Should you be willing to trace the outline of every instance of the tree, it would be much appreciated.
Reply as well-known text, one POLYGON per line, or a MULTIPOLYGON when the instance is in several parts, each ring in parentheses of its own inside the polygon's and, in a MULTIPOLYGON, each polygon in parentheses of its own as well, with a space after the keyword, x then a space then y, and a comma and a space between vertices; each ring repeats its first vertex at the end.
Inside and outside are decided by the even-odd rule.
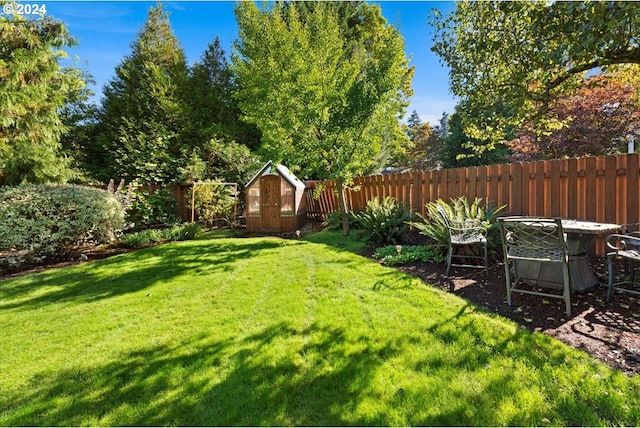
POLYGON ((605 68, 615 64, 640 63, 640 41, 636 36, 640 27, 640 4, 632 2, 486 2, 464 1, 456 4, 456 11, 446 16, 436 13, 433 18, 435 29, 433 50, 450 69, 451 91, 473 107, 472 111, 482 110, 500 98, 503 107, 491 120, 484 123, 463 111, 464 131, 473 137, 494 142, 503 140, 509 128, 517 130, 527 124, 539 135, 559 129, 563 126, 562 120, 550 113, 550 106, 557 97, 575 93, 583 84, 586 72, 595 68, 605 68))
POLYGON ((113 177, 139 178, 148 183, 168 184, 179 181, 179 169, 184 166, 193 150, 188 141, 183 141, 180 137, 185 127, 184 91, 188 72, 184 53, 172 31, 168 16, 161 4, 150 8, 146 22, 136 41, 132 45, 132 52, 116 68, 116 76, 105 86, 100 118, 101 132, 97 140, 101 154, 94 159, 93 170, 97 178, 105 181, 113 177))
POLYGON ((403 165, 415 170, 429 170, 436 169, 441 165, 438 156, 443 142, 438 133, 429 123, 423 123, 417 113, 414 109, 407 122, 406 131, 412 144, 412 146, 405 157, 403 165))
POLYGON ((77 69, 60 67, 59 60, 67 56, 63 48, 73 45, 73 40, 63 24, 49 17, 42 17, 31 20, 17 14, 13 16, 0 16, 0 170, 0 186, 23 183, 65 182, 71 175, 68 162, 61 151, 60 138, 65 129, 58 113, 68 99, 69 94, 85 85, 77 69))
POLYGON ((347 187, 352 179, 377 164, 385 149, 395 150, 391 145, 383 147, 387 141, 377 131, 384 127, 396 128, 392 134, 404 136, 398 119, 406 107, 413 71, 405 57, 402 38, 396 29, 386 24, 378 6, 359 5, 358 32, 353 32, 343 25, 332 3, 320 2, 299 15, 297 3, 276 3, 262 10, 251 2, 241 2, 236 9, 240 37, 231 60, 240 85, 237 95, 246 120, 257 125, 262 133, 261 153, 277 162, 284 162, 301 175, 336 180, 343 221, 343 233, 348 234, 348 208, 345 197, 347 187))
POLYGON ((236 99, 232 98, 237 86, 228 64, 225 53, 217 36, 203 53, 201 59, 191 67, 188 83, 186 102, 189 109, 189 121, 191 136, 187 137, 193 139, 201 144, 212 139, 220 139, 224 141, 237 141, 252 149, 257 149, 259 145, 259 132, 255 126, 241 121, 241 112, 236 99))
MULTIPOLYGON (((87 86, 83 86, 70 93, 66 103, 58 113, 65 129, 60 139, 62 151, 69 161, 74 172, 74 176, 71 181, 82 182, 91 181, 87 175, 86 166, 93 158, 92 145, 98 133, 98 125, 97 121, 98 109, 97 105, 90 100, 94 92, 87 86)), ((87 71, 79 70, 80 77, 84 82, 96 84, 92 77, 87 71)))
POLYGON ((588 79, 585 85, 574 94, 561 97, 551 103, 550 108, 559 119, 567 123, 566 127, 538 137, 528 126, 524 128, 515 139, 509 143, 517 159, 522 160, 533 160, 592 155, 596 156, 624 152, 627 148, 627 135, 637 133, 640 119, 640 110, 634 99, 640 88, 639 82, 632 82, 626 77, 627 66, 620 71, 613 73, 601 73, 588 79))

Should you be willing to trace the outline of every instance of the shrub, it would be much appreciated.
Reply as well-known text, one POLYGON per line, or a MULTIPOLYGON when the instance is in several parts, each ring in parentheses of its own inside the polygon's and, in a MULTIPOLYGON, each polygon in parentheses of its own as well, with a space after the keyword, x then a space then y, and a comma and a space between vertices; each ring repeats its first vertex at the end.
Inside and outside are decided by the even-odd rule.
POLYGON ((27 185, 0 187, 0 206, 2 210, 0 217, 0 267, 13 270, 28 264, 36 264, 63 259, 69 256, 74 247, 88 243, 101 243, 113 241, 124 226, 123 210, 121 205, 112 193, 103 190, 81 186, 63 185, 27 185))
MULTIPOLYGON (((328 214, 326 220, 322 222, 322 226, 330 230, 338 230, 342 228, 342 215, 339 210, 337 211, 333 211, 328 214)), ((356 215, 351 212, 349 214, 349 228, 357 229, 359 226, 356 215)))
MULTIPOLYGON (((194 201, 195 211, 198 216, 198 221, 208 227, 216 225, 216 220, 222 220, 228 225, 233 224, 237 198, 235 189, 220 182, 208 180, 197 186, 195 190, 195 197, 194 201)), ((193 187, 188 193, 188 200, 191 201, 192 197, 193 187)))
POLYGON ((197 235, 200 229, 200 225, 197 223, 186 223, 182 225, 177 225, 169 229, 165 232, 164 237, 166 240, 175 241, 180 241, 193 240, 197 235))
POLYGON ((409 224, 415 228, 422 234, 436 241, 439 246, 443 247, 447 247, 449 243, 449 234, 444 220, 438 210, 438 206, 442 207, 448 218, 457 220, 463 222, 468 219, 480 220, 482 224, 488 228, 488 244, 490 248, 496 248, 499 240, 498 232, 496 221, 498 213, 504 209, 506 205, 496 208, 492 208, 482 204, 482 198, 475 198, 471 204, 465 195, 455 199, 451 199, 451 204, 448 204, 441 199, 425 204, 426 212, 425 216, 419 213, 415 214, 423 221, 419 222, 409 222, 409 224))
POLYGON ((414 261, 430 262, 435 263, 440 263, 444 262, 444 257, 439 249, 429 246, 408 246, 392 245, 378 248, 372 257, 379 260, 388 265, 396 265, 408 263, 414 261))
POLYGON ((171 194, 168 189, 157 189, 152 193, 140 189, 140 185, 132 181, 129 186, 135 188, 130 197, 130 204, 127 213, 126 220, 129 227, 136 229, 145 228, 155 226, 167 226, 175 224, 179 222, 177 214, 177 201, 171 194))
POLYGON ((170 228, 164 229, 149 229, 125 234, 122 238, 122 243, 125 247, 132 248, 140 248, 148 246, 155 243, 160 243, 168 241, 180 241, 191 240, 195 238, 199 230, 200 226, 196 223, 192 224, 186 223, 182 225, 176 225, 170 228))
POLYGON ((381 203, 377 197, 368 202, 363 212, 357 214, 356 217, 360 229, 362 230, 366 240, 370 242, 381 243, 396 243, 402 239, 407 233, 409 227, 407 223, 411 218, 411 212, 409 206, 403 203, 399 203, 394 199, 390 197, 384 198, 381 203))

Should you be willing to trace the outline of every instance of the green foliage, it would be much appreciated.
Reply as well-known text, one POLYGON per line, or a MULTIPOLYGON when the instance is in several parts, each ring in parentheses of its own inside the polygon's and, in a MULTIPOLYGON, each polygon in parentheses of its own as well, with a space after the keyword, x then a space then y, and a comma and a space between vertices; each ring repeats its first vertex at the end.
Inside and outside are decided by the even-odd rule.
POLYGON ((196 223, 186 223, 181 225, 176 225, 166 229, 149 229, 125 234, 121 239, 122 244, 126 247, 131 248, 142 248, 154 244, 170 241, 185 241, 195 239, 199 231, 199 225, 196 223))
MULTIPOLYGON (((439 150, 438 157, 443 168, 454 168, 505 163, 510 151, 503 142, 494 144, 488 139, 475 138, 467 134, 464 128, 463 118, 466 114, 475 115, 466 110, 469 106, 468 103, 459 103, 455 108, 455 112, 450 116, 448 116, 448 122, 446 128, 446 133, 443 137, 443 143, 439 150)), ((477 112, 476 117, 483 113, 477 112)))
POLYGON ((145 190, 141 190, 136 183, 129 184, 135 189, 132 194, 127 212, 126 221, 130 228, 143 228, 162 225, 173 225, 179 221, 177 214, 177 201, 168 190, 163 188, 154 190, 151 194, 145 190))
MULTIPOLYGON (((247 121, 256 124, 262 133, 262 152, 264 157, 287 164, 298 175, 335 179, 342 197, 351 179, 379 166, 381 159, 388 159, 409 141, 398 121, 407 104, 414 69, 409 67, 401 34, 383 18, 379 6, 357 3, 347 6, 333 2, 297 3, 272 3, 261 9, 252 2, 240 2, 236 9, 240 40, 236 44, 232 62, 239 86, 237 96, 247 121)), ((342 203, 343 221, 348 221, 347 208, 342 203)), ((343 224, 343 230, 348 233, 348 224, 343 224)))
POLYGON ((434 240, 438 244, 443 247, 447 247, 449 243, 449 234, 444 220, 438 209, 439 207, 443 209, 448 218, 458 222, 463 222, 469 219, 477 220, 488 229, 488 243, 491 248, 495 248, 499 240, 496 219, 498 215, 506 206, 494 208, 482 204, 482 198, 475 198, 473 202, 469 203, 467 196, 463 196, 451 200, 451 205, 440 199, 425 204, 426 214, 415 213, 423 221, 413 221, 408 223, 422 234, 434 240))
MULTIPOLYGON (((334 211, 327 214, 327 218, 322 222, 322 226, 330 230, 337 230, 342 228, 342 215, 340 211, 334 211)), ((357 229, 358 227, 358 221, 357 217, 354 213, 350 212, 349 214, 349 227, 357 229)))
POLYGON ((69 162, 61 153, 60 139, 65 130, 58 113, 65 104, 70 94, 84 86, 81 74, 77 69, 60 67, 59 60, 67 56, 62 48, 73 45, 73 41, 64 24, 47 16, 32 20, 18 14, 7 16, 0 14, 0 95, 0 171, 0 185, 13 185, 23 183, 66 182, 71 176, 69 162))
MULTIPOLYGON (((233 75, 228 65, 225 52, 222 48, 217 36, 203 53, 199 61, 195 63, 191 69, 187 83, 187 95, 185 99, 188 110, 189 119, 186 125, 186 138, 192 140, 199 148, 201 143, 212 140, 220 140, 226 143, 239 142, 246 148, 257 149, 259 145, 260 133, 256 126, 245 122, 241 120, 242 113, 238 105, 238 101, 233 97, 236 87, 233 75)), ((217 178, 233 182, 245 182, 217 173, 210 173, 200 178, 217 178)), ((207 162, 210 168, 219 167, 223 169, 225 165, 207 162)))
MULTIPOLYGON (((208 227, 216 226, 218 221, 222 220, 228 225, 232 225, 235 220, 234 215, 236 210, 237 196, 234 188, 217 181, 206 181, 197 185, 195 189, 195 195, 194 206, 198 221, 208 227)), ((192 187, 188 193, 188 200, 191 201, 194 188, 192 187)))
POLYGON ((530 123, 540 135, 562 128, 563 122, 554 114, 549 114, 550 103, 560 95, 573 94, 583 83, 587 71, 616 64, 640 62, 640 42, 637 37, 637 30, 640 26, 640 4, 633 2, 565 1, 543 2, 460 1, 454 11, 446 16, 436 13, 431 21, 435 28, 433 49, 450 69, 451 91, 462 100, 474 104, 463 117, 465 133, 471 137, 489 141, 493 144, 504 140, 511 130, 530 123), (496 111, 491 115, 472 115, 473 111, 496 111))
POLYGON ((373 255, 373 258, 381 260, 384 263, 388 265, 399 265, 417 261, 436 263, 441 263, 445 260, 443 255, 440 250, 430 246, 411 246, 392 245, 378 248, 373 255))
POLYGON ((356 215, 359 227, 367 241, 377 243, 397 243, 407 234, 409 226, 407 222, 411 220, 411 211, 407 204, 401 203, 390 197, 386 197, 381 202, 377 197, 368 202, 364 210, 356 215))
POLYGON ((247 146, 232 141, 228 142, 217 139, 211 139, 202 147, 202 158, 205 164, 204 176, 203 178, 241 184, 247 183, 262 166, 264 164, 258 156, 250 151, 247 146))
POLYGON ((184 166, 191 152, 191 147, 185 147, 181 138, 181 133, 185 126, 186 117, 183 99, 188 71, 184 53, 171 29, 167 14, 159 3, 157 8, 151 7, 144 27, 132 45, 132 53, 117 66, 115 72, 116 76, 105 86, 100 118, 100 131, 95 146, 96 156, 102 163, 93 171, 97 178, 105 180, 111 177, 139 178, 145 184, 171 184, 179 182, 179 168, 184 166))
POLYGON ((124 225, 122 206, 110 192, 93 188, 67 185, 22 185, 0 187, 0 206, 2 210, 0 217, 0 267, 14 269, 25 265, 38 264, 67 258, 76 246, 88 243, 100 243, 113 241, 124 225))

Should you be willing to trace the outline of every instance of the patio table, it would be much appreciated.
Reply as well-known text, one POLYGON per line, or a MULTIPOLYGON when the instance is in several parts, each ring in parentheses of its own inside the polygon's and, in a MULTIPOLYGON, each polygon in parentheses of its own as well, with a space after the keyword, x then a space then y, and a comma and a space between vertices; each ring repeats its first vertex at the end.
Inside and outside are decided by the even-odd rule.
MULTIPOLYGON (((572 292, 579 293, 584 293, 597 286, 599 282, 589 265, 587 252, 588 246, 597 234, 612 233, 620 230, 621 225, 586 221, 562 219, 562 226, 566 237, 567 249, 569 261, 568 265, 572 292)), ((562 276, 561 265, 533 261, 518 261, 518 271, 522 278, 526 278, 527 282, 539 286, 562 289, 562 276)))

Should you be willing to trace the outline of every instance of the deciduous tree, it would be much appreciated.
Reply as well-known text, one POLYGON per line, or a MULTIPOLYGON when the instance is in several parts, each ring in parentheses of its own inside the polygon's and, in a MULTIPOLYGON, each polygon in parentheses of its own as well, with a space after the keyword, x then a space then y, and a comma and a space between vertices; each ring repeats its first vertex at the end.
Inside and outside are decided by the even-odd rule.
POLYGON ((627 135, 640 132, 640 110, 634 100, 640 87, 618 73, 601 73, 590 78, 577 93, 560 97, 551 103, 550 108, 554 115, 567 124, 560 129, 544 135, 538 135, 529 127, 525 127, 514 140, 509 143, 516 159, 523 160, 536 160, 591 155, 595 156, 625 152, 627 148, 627 135))
POLYGON ((238 98, 246 119, 259 127, 262 133, 262 153, 277 162, 283 161, 301 175, 337 180, 344 233, 348 233, 348 209, 345 198, 345 190, 351 179, 374 165, 383 151, 383 139, 372 129, 380 129, 380 125, 398 128, 396 135, 403 135, 398 119, 404 110, 413 72, 404 53, 403 39, 396 29, 386 23, 378 6, 362 4, 358 10, 357 32, 348 31, 349 27, 342 25, 338 13, 330 3, 320 2, 300 15, 296 3, 274 3, 262 10, 251 2, 241 2, 236 9, 240 38, 236 45, 232 60, 239 83, 238 98))
POLYGON ((563 124, 562 119, 550 114, 550 106, 557 97, 573 94, 583 85, 586 71, 626 63, 640 63, 640 39, 636 36, 640 30, 640 3, 630 2, 570 1, 494 2, 464 1, 457 3, 455 11, 446 16, 435 14, 433 21, 435 28, 433 49, 450 69, 450 79, 452 92, 474 107, 469 111, 476 111, 491 107, 496 99, 500 99, 504 107, 493 116, 479 120, 464 112, 463 120, 465 131, 473 137, 494 142, 504 139, 509 130, 528 125, 539 135, 560 129, 563 124))

